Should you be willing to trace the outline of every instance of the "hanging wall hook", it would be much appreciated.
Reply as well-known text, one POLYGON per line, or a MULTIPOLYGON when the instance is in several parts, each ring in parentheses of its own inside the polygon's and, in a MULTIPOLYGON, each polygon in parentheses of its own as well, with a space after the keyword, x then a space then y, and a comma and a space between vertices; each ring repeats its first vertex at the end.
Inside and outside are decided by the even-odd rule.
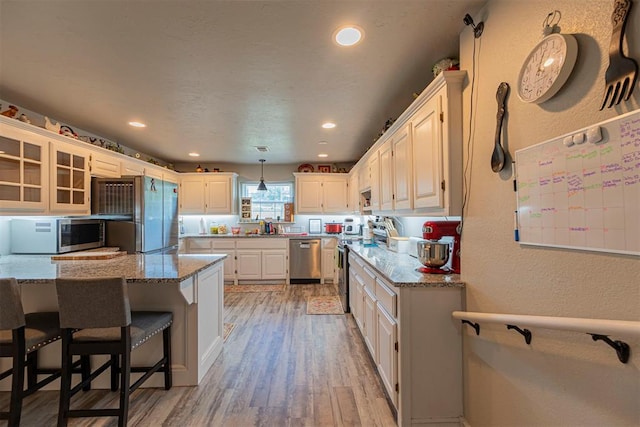
POLYGON ((514 325, 506 325, 507 329, 513 329, 520 333, 520 334, 524 336, 526 344, 530 344, 532 339, 532 334, 530 330, 526 329, 521 329, 518 327, 514 325))
POLYGON ((476 335, 479 335, 480 331, 480 324, 478 323, 474 323, 468 320, 464 319, 460 321, 464 324, 467 324, 474 328, 476 335))
POLYGON ((601 340, 605 342, 610 346, 615 349, 619 360, 621 362, 626 364, 628 362, 630 354, 630 348, 628 344, 622 341, 617 340, 615 341, 611 340, 608 336, 604 335, 594 334, 590 334, 593 340, 597 341, 601 340))

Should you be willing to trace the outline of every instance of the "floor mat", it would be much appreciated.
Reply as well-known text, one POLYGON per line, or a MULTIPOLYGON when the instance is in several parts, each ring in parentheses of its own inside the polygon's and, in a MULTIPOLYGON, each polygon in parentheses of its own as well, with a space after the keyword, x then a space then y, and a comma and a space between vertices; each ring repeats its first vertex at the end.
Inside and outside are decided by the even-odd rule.
POLYGON ((225 293, 240 292, 275 292, 284 291, 285 285, 225 285, 224 289, 225 293))
POLYGON ((235 328, 235 324, 233 323, 224 323, 224 326, 223 341, 227 342, 226 341, 227 339, 231 333, 234 329, 235 328))
POLYGON ((345 314, 339 297, 337 296, 312 296, 307 299, 307 314, 310 315, 341 314, 345 314))

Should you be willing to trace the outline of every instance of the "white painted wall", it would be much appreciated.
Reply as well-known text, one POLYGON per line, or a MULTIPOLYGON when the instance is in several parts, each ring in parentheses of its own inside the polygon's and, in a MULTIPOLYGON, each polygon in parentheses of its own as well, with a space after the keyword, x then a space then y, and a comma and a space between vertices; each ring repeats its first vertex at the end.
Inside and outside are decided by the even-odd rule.
MULTIPOLYGON (((640 88, 636 88, 631 100, 613 109, 598 110, 602 98, 611 32, 612 0, 535 1, 491 0, 474 19, 485 22, 484 33, 476 45, 478 55, 474 109, 477 116, 471 138, 471 160, 470 197, 462 239, 462 278, 467 283, 466 298, 468 311, 630 320, 640 320, 640 259, 629 256, 521 246, 513 240, 513 214, 516 204, 510 172, 498 175, 491 171, 490 158, 493 147, 497 107, 495 93, 499 83, 505 81, 511 85, 511 95, 508 99, 505 142, 511 152, 638 108, 640 103, 640 88), (562 13, 561 32, 576 34, 580 51, 576 66, 565 87, 552 99, 540 105, 524 104, 516 95, 516 81, 521 64, 532 47, 540 40, 542 23, 546 15, 556 9, 562 13)), ((631 359, 625 366, 617 360, 614 350, 601 342, 593 342, 590 335, 557 331, 533 330, 532 345, 526 345, 520 335, 497 325, 486 325, 478 338, 467 327, 464 332, 464 387, 465 417, 471 426, 640 426, 640 343, 638 339, 624 339, 631 345, 631 359)), ((640 4, 635 2, 626 32, 631 56, 640 60, 640 4)), ((461 35, 461 64, 471 77, 473 41, 471 29, 466 29, 461 35)), ((465 154, 467 149, 471 84, 464 91, 465 154)))

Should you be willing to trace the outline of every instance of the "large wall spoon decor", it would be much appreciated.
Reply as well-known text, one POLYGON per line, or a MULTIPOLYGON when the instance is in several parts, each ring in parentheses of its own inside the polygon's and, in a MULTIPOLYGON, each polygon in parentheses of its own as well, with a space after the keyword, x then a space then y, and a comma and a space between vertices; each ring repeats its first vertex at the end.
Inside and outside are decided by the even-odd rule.
POLYGON ((506 108, 504 103, 509 92, 509 86, 506 82, 502 82, 498 87, 496 97, 498 105, 495 141, 494 149, 491 158, 491 167, 494 172, 499 172, 505 167, 505 153, 501 143, 501 138, 503 121, 506 108))

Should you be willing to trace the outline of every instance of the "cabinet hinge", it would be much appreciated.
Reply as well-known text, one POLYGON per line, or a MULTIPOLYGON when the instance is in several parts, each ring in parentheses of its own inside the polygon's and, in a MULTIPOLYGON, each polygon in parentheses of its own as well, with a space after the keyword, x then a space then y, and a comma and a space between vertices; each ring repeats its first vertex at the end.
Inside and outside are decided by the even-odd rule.
POLYGON ((444 122, 444 116, 443 112, 440 112, 440 116, 439 114, 440 120, 442 122, 444 122))
POLYGON ((399 346, 398 342, 395 342, 394 347, 395 351, 398 352, 399 350, 399 346))
POLYGON ((399 392, 399 383, 396 383, 395 386, 395 391, 398 392, 399 392))
POLYGON ((441 188, 444 192, 445 188, 445 180, 442 180, 441 183, 441 188))

